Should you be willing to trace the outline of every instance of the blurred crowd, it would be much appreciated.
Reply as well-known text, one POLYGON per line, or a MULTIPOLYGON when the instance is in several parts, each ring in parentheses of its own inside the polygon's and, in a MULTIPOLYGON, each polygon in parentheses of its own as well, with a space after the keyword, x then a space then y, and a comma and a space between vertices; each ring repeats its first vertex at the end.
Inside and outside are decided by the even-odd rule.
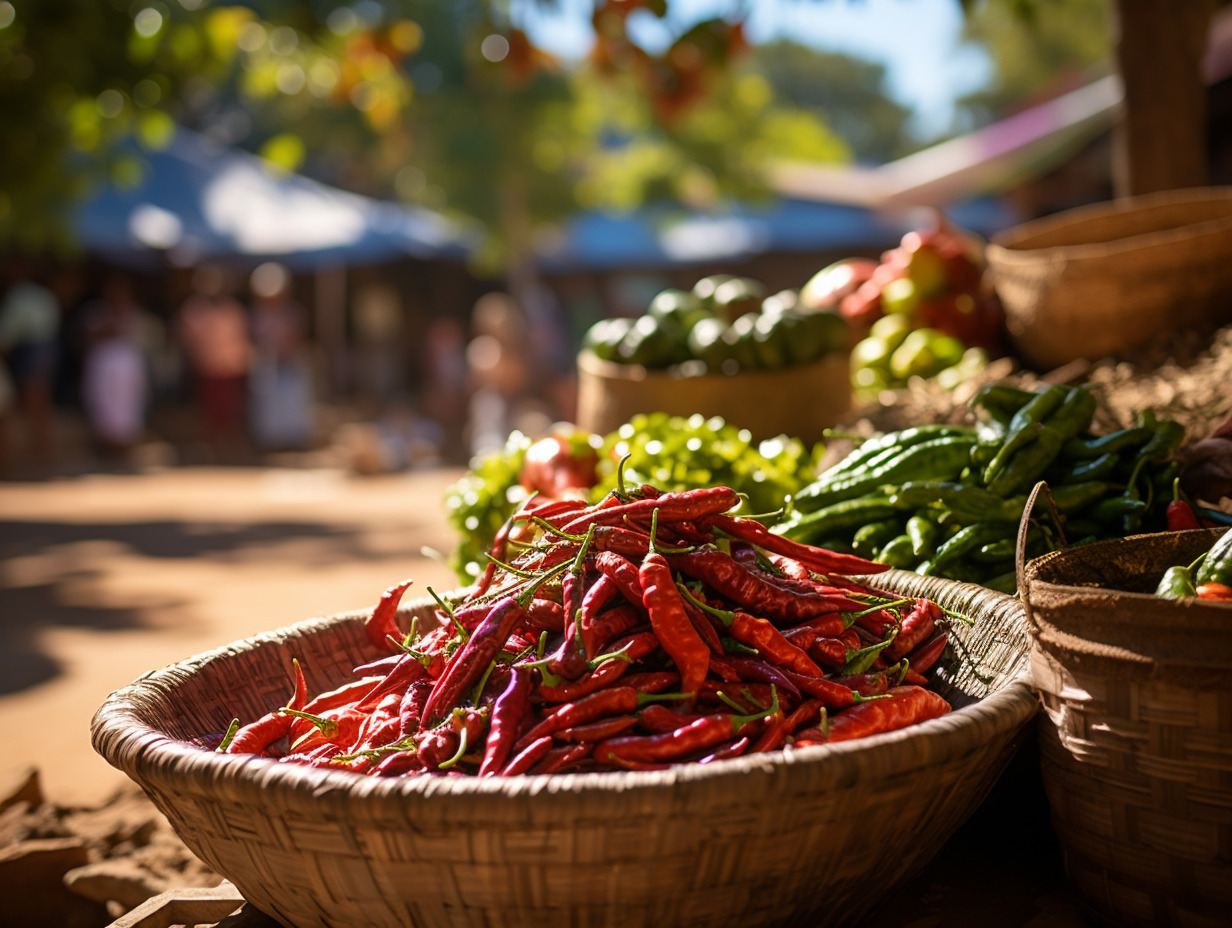
POLYGON ((260 463, 271 455, 330 455, 328 460, 366 474, 466 460, 502 446, 513 428, 534 434, 573 414, 573 351, 553 302, 545 295, 527 308, 502 291, 487 292, 470 307, 440 312, 408 336, 396 289, 377 286, 354 296, 345 321, 350 376, 338 385, 288 268, 270 261, 241 276, 224 267, 204 265, 193 270, 186 295, 167 306, 145 306, 132 275, 111 268, 86 287, 70 287, 23 256, 6 260, 0 285, 0 476, 53 474, 67 469, 127 467, 142 459, 142 451, 158 447, 160 463, 260 463), (66 424, 86 441, 64 441, 66 424))

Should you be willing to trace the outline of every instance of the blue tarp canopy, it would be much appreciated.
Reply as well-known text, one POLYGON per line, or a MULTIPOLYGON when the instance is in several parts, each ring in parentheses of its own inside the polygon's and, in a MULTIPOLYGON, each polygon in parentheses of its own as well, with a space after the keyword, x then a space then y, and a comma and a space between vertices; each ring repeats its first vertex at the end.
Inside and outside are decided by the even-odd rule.
POLYGON ((332 188, 299 175, 275 173, 262 159, 241 151, 219 147, 196 133, 180 129, 167 149, 142 153, 146 166, 142 181, 132 189, 108 185, 78 208, 72 226, 82 246, 118 264, 139 269, 162 265, 164 260, 181 267, 205 261, 252 264, 276 259, 294 270, 384 262, 404 257, 464 259, 470 250, 470 239, 460 228, 433 212, 375 200, 332 188))
MULTIPOLYGON (((905 232, 928 222, 915 210, 882 211, 869 208, 785 197, 760 205, 735 205, 706 214, 658 211, 648 208, 625 214, 586 212, 568 221, 555 241, 541 252, 541 265, 547 272, 577 270, 653 269, 744 260, 763 253, 859 252, 894 245, 905 232)), ((948 218, 970 231, 986 235, 1019 221, 1003 203, 993 199, 981 199, 946 207, 948 218)))

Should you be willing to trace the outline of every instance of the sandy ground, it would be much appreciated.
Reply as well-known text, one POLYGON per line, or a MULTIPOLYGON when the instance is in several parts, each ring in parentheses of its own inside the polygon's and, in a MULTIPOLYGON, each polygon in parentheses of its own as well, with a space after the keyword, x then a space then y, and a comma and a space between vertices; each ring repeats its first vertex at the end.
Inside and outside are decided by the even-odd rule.
POLYGON ((408 576, 416 580, 407 597, 457 587, 453 572, 421 549, 451 550, 454 536, 444 520, 442 492, 462 471, 445 469, 363 478, 332 470, 184 468, 135 475, 96 475, 29 483, 0 483, 0 731, 8 732, 0 771, 38 765, 47 797, 64 804, 94 804, 126 780, 94 752, 88 739, 91 716, 110 692, 148 671, 241 638, 315 616, 370 606, 387 586, 408 576))

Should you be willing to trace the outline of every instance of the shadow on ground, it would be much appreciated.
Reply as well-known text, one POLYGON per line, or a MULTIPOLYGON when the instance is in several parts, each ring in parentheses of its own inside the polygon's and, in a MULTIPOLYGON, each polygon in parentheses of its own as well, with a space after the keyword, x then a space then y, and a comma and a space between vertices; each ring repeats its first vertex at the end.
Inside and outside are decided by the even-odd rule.
POLYGON ((87 628, 104 632, 160 627, 176 620, 177 610, 185 610, 187 600, 173 600, 118 606, 87 602, 79 591, 88 589, 105 574, 103 559, 120 553, 153 559, 239 561, 255 557, 272 562, 291 561, 305 567, 371 556, 359 530, 315 523, 283 522, 238 524, 174 521, 115 523, 69 523, 0 521, 0 695, 17 692, 55 678, 63 669, 39 647, 40 632, 53 627, 87 628), (34 581, 5 576, 4 565, 16 558, 47 557, 34 581), (96 551, 81 547, 92 543, 104 545, 96 551))

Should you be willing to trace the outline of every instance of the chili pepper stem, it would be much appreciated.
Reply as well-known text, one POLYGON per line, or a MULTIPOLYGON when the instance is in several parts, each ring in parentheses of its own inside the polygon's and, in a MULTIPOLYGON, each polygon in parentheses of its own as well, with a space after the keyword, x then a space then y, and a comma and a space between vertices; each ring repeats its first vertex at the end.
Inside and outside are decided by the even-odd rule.
POLYGON ((336 721, 318 716, 304 711, 283 707, 279 712, 301 718, 315 726, 321 734, 328 738, 336 734, 338 730, 338 725, 336 721))
POLYGON ((233 718, 230 723, 221 741, 215 750, 219 753, 225 753, 234 738, 240 727, 240 722, 238 718, 233 718))
POLYGON ((459 732, 459 745, 457 751, 449 758, 439 764, 439 769, 447 769, 456 765, 461 758, 467 753, 469 740, 467 728, 464 725, 459 732))

